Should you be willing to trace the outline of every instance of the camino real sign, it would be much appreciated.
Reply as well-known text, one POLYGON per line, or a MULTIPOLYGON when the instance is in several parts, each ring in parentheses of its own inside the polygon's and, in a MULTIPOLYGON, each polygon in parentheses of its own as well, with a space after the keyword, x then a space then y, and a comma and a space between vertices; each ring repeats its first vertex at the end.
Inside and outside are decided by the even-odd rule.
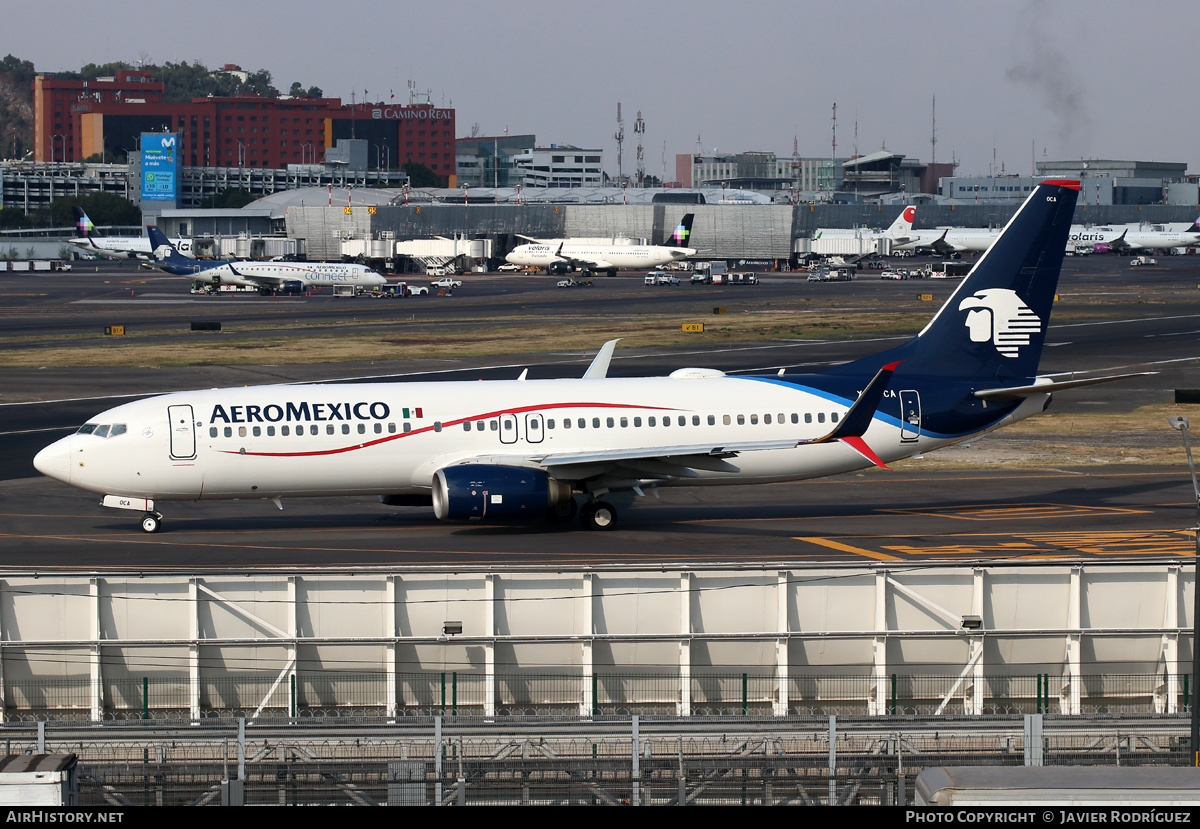
POLYGON ((141 201, 176 201, 178 194, 178 169, 177 154, 179 139, 177 134, 151 133, 143 133, 141 143, 141 201))

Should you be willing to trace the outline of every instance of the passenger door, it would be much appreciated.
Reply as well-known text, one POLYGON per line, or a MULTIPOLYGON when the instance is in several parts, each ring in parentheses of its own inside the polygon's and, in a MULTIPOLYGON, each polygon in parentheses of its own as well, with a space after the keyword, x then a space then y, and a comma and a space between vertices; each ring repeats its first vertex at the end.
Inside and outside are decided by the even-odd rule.
POLYGON ((917 441, 920 435, 921 415, 920 401, 918 392, 914 390, 899 391, 901 410, 902 427, 901 436, 901 443, 912 443, 917 441))
POLYGON ((195 423, 191 405, 172 405, 167 408, 170 433, 170 458, 177 460, 190 460, 196 457, 195 423))

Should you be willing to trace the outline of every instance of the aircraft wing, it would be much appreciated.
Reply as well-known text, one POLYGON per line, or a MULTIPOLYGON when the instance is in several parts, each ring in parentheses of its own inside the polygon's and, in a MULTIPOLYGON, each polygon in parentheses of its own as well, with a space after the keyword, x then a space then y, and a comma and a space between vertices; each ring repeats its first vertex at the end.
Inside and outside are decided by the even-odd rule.
POLYGON ((555 257, 568 263, 575 268, 601 270, 613 267, 610 263, 605 260, 574 256, 563 252, 564 244, 560 244, 558 248, 555 252, 555 257))
POLYGON ((579 452, 527 454, 523 460, 551 471, 561 479, 584 479, 614 473, 621 477, 649 478, 660 477, 690 478, 699 476, 697 470, 737 472, 738 468, 726 460, 745 452, 789 449, 825 443, 842 442, 876 466, 887 468, 862 438, 873 421, 874 415, 898 363, 893 363, 882 367, 842 418, 828 434, 814 439, 785 439, 673 445, 579 452))
POLYGON ((1130 244, 1125 238, 1128 232, 1128 228, 1120 234, 1120 236, 1107 243, 1110 250, 1116 251, 1131 250, 1136 246, 1130 244))
POLYGON ((945 255, 958 251, 955 246, 946 241, 948 230, 947 228, 937 239, 930 243, 929 247, 937 253, 945 255))
POLYGON ((524 239, 532 243, 539 244, 546 244, 545 240, 540 239, 521 234, 513 234, 519 238, 524 239))

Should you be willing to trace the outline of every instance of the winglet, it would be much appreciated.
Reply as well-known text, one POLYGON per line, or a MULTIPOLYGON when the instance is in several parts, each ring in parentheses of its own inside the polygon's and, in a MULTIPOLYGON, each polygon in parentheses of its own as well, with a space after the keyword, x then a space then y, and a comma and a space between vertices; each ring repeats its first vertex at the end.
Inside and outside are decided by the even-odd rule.
POLYGON ((606 377, 610 362, 617 343, 622 339, 618 338, 606 342, 601 348, 584 374, 582 379, 602 379, 606 377))
POLYGON ((843 440, 849 438, 858 438, 865 434, 872 422, 879 404, 899 362, 893 362, 882 367, 847 412, 835 429, 821 441, 843 440))

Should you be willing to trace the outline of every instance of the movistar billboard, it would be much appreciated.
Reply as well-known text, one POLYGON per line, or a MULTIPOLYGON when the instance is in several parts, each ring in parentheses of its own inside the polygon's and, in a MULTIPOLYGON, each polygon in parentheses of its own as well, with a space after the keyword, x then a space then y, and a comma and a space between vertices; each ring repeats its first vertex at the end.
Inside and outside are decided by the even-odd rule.
POLYGON ((178 194, 178 167, 177 162, 178 134, 143 133, 141 143, 141 201, 176 201, 178 194))

